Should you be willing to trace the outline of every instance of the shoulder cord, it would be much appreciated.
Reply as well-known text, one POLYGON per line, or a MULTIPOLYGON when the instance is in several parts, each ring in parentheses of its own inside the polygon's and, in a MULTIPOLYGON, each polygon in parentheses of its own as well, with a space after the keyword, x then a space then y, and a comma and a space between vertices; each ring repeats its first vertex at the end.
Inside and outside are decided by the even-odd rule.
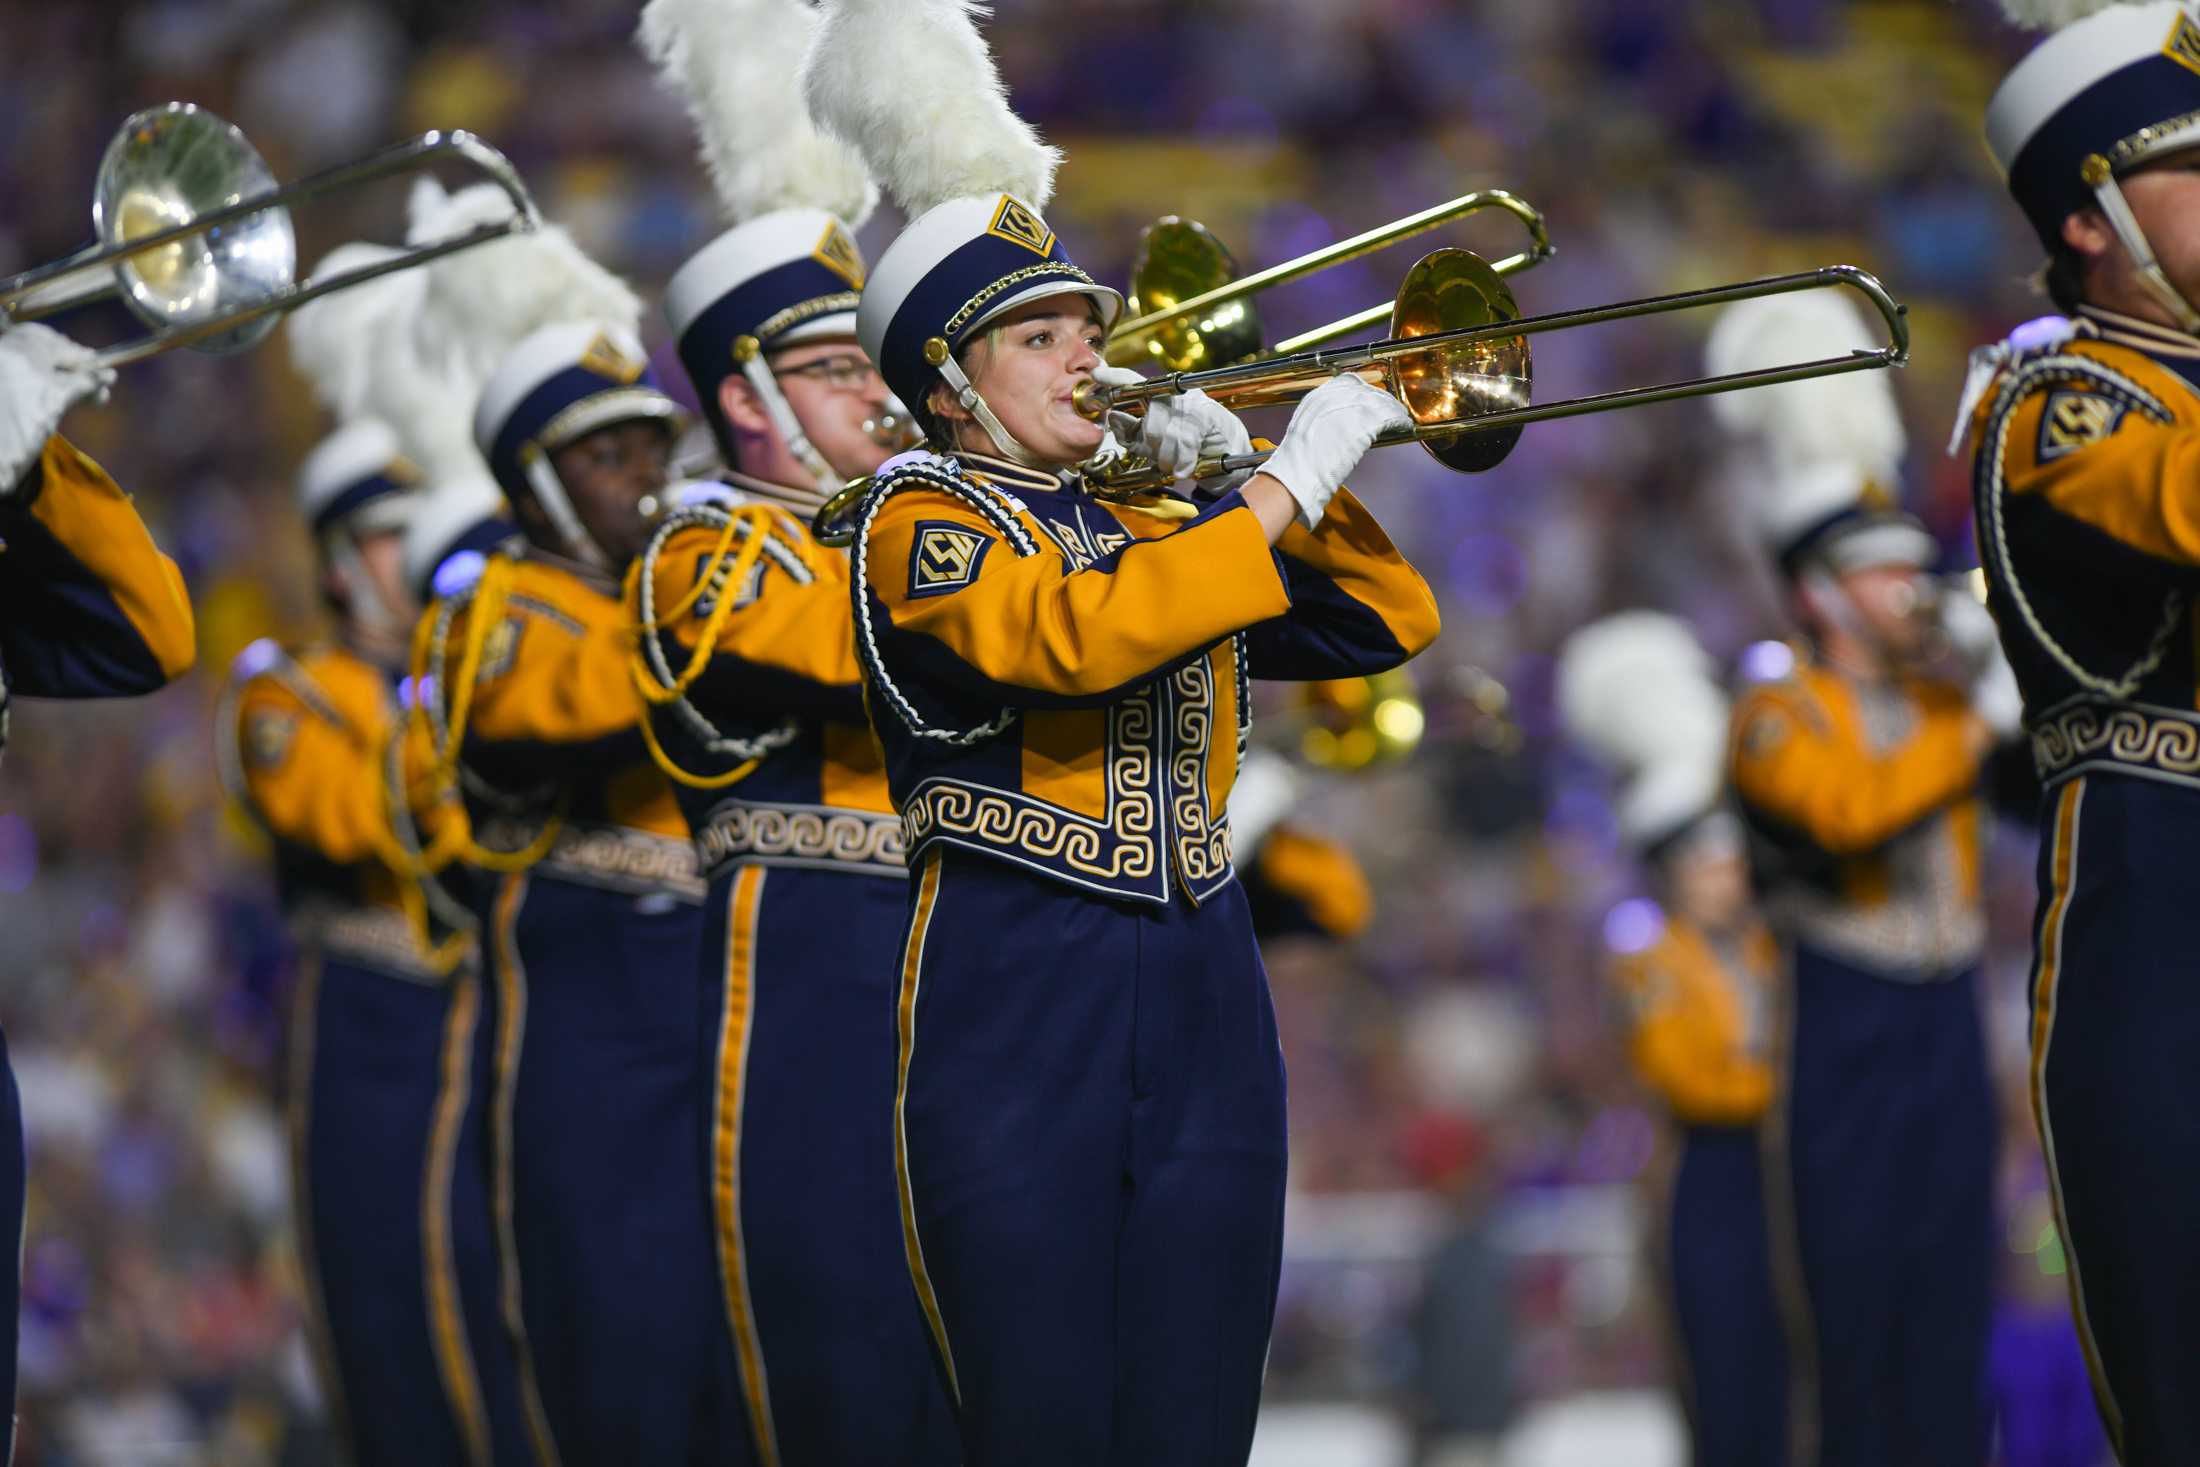
POLYGON ((699 503, 667 516, 627 574, 625 604, 636 609, 637 648, 630 656, 630 676, 645 704, 640 721, 644 742, 659 769, 678 784, 697 789, 724 789, 752 774, 764 757, 794 741, 799 729, 791 720, 748 740, 723 733, 686 695, 710 665, 743 583, 766 554, 800 584, 814 580, 814 573, 800 550, 772 534, 774 510, 762 504, 747 504, 730 509, 699 503), (716 527, 721 533, 687 593, 661 617, 656 613, 654 580, 657 566, 670 536, 691 527, 716 527), (738 761, 732 769, 708 777, 685 769, 661 746, 651 709, 668 706, 710 753, 738 761), (692 611, 715 584, 720 588, 685 667, 675 674, 666 658, 660 634, 692 611))
POLYGON ((2034 388, 2054 382, 2082 382, 2105 390, 2129 410, 2137 410, 2160 424, 2174 420, 2166 405, 2130 378, 2088 358, 2068 354, 2040 357, 2012 372, 1997 395, 1983 434, 1974 490, 1985 529, 1981 543, 2012 603, 2036 643, 2083 689, 2115 699, 2128 698, 2161 663, 2177 628, 2182 622, 2190 597, 2178 591, 2165 599, 2162 624, 2137 662, 2116 678, 2091 675, 2047 630, 2015 575, 2010 561, 2004 514, 2007 443, 2016 408, 2034 388))
POLYGON ((1040 553, 1038 544, 1008 508, 1005 495, 965 476, 951 459, 942 468, 938 461, 915 461, 898 466, 872 485, 857 510, 852 548, 851 590, 859 658, 866 674, 910 732, 918 737, 963 747, 973 746, 1006 731, 1020 714, 1014 707, 1002 707, 994 718, 971 728, 958 730, 934 726, 924 719, 888 673, 879 652, 867 595, 868 538, 875 519, 887 500, 904 489, 931 489, 967 504, 1004 535, 1020 558, 1040 553))
POLYGON ((502 619, 514 572, 508 558, 492 556, 474 587, 444 599, 416 630, 411 665, 413 707, 405 729, 417 722, 427 731, 435 758, 418 783, 403 790, 403 799, 450 805, 450 816, 425 851, 406 857, 405 871, 430 876, 457 860, 492 873, 523 873, 546 856, 564 827, 562 810, 553 810, 532 842, 518 851, 495 851, 476 843, 463 801, 458 797, 461 753, 487 638, 502 619), (457 611, 470 607, 455 684, 449 676, 449 632, 457 611), (445 696, 451 700, 446 718, 445 696))

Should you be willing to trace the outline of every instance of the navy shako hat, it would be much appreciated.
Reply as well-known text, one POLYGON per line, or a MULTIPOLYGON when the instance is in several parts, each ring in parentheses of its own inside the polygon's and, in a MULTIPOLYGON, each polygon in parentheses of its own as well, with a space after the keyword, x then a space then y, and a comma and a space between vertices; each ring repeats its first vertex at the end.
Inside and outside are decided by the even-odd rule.
POLYGON ((518 343, 483 389, 474 420, 475 441, 504 493, 540 493, 540 478, 533 465, 597 429, 635 419, 659 420, 675 431, 685 412, 662 392, 639 341, 622 327, 596 323, 566 323, 539 330, 518 343))
POLYGON ((1990 102, 1986 119, 1987 141, 2013 195, 2051 254, 2059 247, 2064 218, 2096 202, 2102 185, 2149 159, 2200 143, 2200 23, 2186 4, 2157 0, 2153 3, 2112 5, 2065 27, 2036 47, 2009 75, 1990 102))
POLYGON ((407 507, 401 497, 411 493, 421 482, 421 474, 402 455, 396 434, 386 425, 374 419, 358 419, 330 434, 311 451, 299 469, 297 489, 298 506, 317 539, 340 527, 368 533, 396 528, 401 524, 407 507))
POLYGON ((857 335, 895 394, 910 407, 929 438, 940 442, 939 428, 926 402, 933 384, 944 378, 959 391, 968 391, 954 356, 989 324, 1017 305, 1048 296, 1079 293, 1094 302, 1103 329, 1111 328, 1124 308, 1121 294, 1097 282, 1071 260, 1055 233, 1032 205, 1009 193, 955 199, 939 205, 912 222, 881 257, 862 298, 857 335))

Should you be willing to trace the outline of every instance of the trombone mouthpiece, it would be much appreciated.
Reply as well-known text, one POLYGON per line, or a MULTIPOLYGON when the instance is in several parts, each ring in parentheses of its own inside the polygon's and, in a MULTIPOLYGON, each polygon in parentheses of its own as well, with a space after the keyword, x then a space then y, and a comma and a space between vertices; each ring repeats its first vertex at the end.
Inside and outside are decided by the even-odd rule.
POLYGON ((1073 393, 1072 404, 1081 415, 1091 420, 1101 420, 1111 409, 1115 390, 1095 380, 1089 379, 1078 384, 1073 393))

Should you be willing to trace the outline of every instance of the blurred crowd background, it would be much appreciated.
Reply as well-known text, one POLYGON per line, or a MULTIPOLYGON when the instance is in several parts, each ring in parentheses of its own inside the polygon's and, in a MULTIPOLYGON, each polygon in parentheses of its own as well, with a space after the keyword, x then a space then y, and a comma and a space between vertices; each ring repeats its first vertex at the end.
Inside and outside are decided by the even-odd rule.
MULTIPOLYGON (((1655 1276, 1641 1254, 1662 1146, 1658 1115, 1630 1083, 1602 983, 1607 944, 1640 888, 1596 772, 1557 739, 1549 702, 1553 650, 1575 626, 1641 604, 1683 613, 1723 659, 1789 631, 1749 521, 1750 483, 1726 466, 1706 409, 1686 404, 1532 428, 1501 468, 1462 478, 1407 448, 1372 457, 1360 484, 1444 601, 1445 636, 1416 666, 1431 733, 1411 762, 1363 776, 1316 778, 1302 822, 1351 845, 1379 895, 1374 928, 1352 947, 1286 942, 1269 953, 1290 1068, 1294 1190, 1263 1462, 1680 1461, 1655 1276), (1511 695, 1495 723, 1464 696, 1485 673, 1511 695), (1605 1442, 1596 1457, 1536 1456, 1567 1431, 1605 1442)), ((1967 472, 1941 454, 1968 350, 2046 308, 2030 284, 2036 249, 1991 169, 1977 123, 1991 86, 2024 44, 1979 0, 1087 0, 1000 0, 990 32, 1018 108, 1068 153, 1049 219, 1097 277, 1122 281, 1144 222, 1169 211, 1204 219, 1252 268, 1478 187, 1512 188, 1547 213, 1559 257, 1513 282, 1527 312, 1600 303, 1827 262, 1864 264, 1910 305, 1917 350, 1898 382, 1912 434, 1906 500, 1969 566, 1967 472)), ((200 620, 200 670, 156 698, 99 705, 18 704, 0 785, 0 1016, 21 1082, 33 1164, 22 1331, 22 1465, 321 1462, 328 1454, 300 1331, 282 1128, 282 1015, 292 967, 258 846, 219 792, 210 751, 210 712, 232 655, 254 636, 310 637, 318 614, 290 474, 323 426, 278 341, 232 360, 178 353, 128 370, 107 408, 78 411, 67 429, 127 487, 189 580, 200 620)), ((429 126, 471 126, 511 155, 551 215, 648 294, 720 224, 682 115, 629 44, 636 6, 615 1, 11 0, 0 62, 0 273, 56 257, 84 242, 99 152, 127 113, 179 97, 228 115, 288 178, 429 126)), ((2033 833, 2007 825, 1994 836, 1988 1030, 2007 1083, 2006 1250, 1993 1375, 2009 1467, 2097 1467, 2106 1454, 2085 1397, 2021 1079, 2033 833)), ((1538 339, 1538 395, 1570 394, 1696 372, 1708 313, 1538 339)), ((1277 336, 1388 298, 1412 246, 1273 294, 1263 308, 1277 336)), ((398 238, 404 198, 395 186, 299 218, 304 261, 349 238, 398 238)), ((1444 237, 1495 257, 1518 248, 1517 226, 1496 214, 1444 237)), ((129 323, 91 314, 71 328, 100 342, 129 323)), ((899 223, 886 207, 863 233, 874 255, 899 223)))

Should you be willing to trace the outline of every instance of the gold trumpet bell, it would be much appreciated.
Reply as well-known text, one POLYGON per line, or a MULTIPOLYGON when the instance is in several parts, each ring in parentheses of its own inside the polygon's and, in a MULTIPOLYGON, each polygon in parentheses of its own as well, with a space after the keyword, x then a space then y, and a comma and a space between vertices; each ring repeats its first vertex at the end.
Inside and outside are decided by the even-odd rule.
MULTIPOLYGON (((118 132, 105 152, 95 185, 94 226, 104 245, 125 245, 275 189, 276 177, 240 131, 218 116, 190 104, 171 104, 136 114, 118 132)), ((190 325, 215 318, 236 307, 261 304, 292 286, 297 251, 289 212, 278 206, 117 262, 112 269, 125 300, 141 318, 156 326, 190 325)), ((199 351, 219 354, 243 350, 263 338, 279 324, 278 316, 266 315, 192 343, 199 351)))
MULTIPOLYGON (((1530 406, 1533 362, 1526 337, 1487 339, 1398 357, 1388 364, 1389 387, 1421 424, 1455 421, 1530 406)), ((1425 256, 1410 269, 1395 301, 1389 336, 1409 338, 1518 320, 1521 315, 1510 289, 1487 261, 1464 249, 1441 248, 1425 256)), ((1465 473, 1495 468, 1517 444, 1524 424, 1494 431, 1453 434, 1423 439, 1422 446, 1445 466, 1465 473)))
MULTIPOLYGON (((1198 221, 1167 215, 1142 231, 1139 252, 1133 268, 1127 315, 1136 318, 1168 310, 1238 279, 1238 263, 1218 238, 1198 221)), ((1170 319, 1130 344, 1141 364, 1167 371, 1188 371, 1236 364, 1259 355, 1264 348, 1262 322, 1249 297, 1222 302, 1196 316, 1170 319)))

